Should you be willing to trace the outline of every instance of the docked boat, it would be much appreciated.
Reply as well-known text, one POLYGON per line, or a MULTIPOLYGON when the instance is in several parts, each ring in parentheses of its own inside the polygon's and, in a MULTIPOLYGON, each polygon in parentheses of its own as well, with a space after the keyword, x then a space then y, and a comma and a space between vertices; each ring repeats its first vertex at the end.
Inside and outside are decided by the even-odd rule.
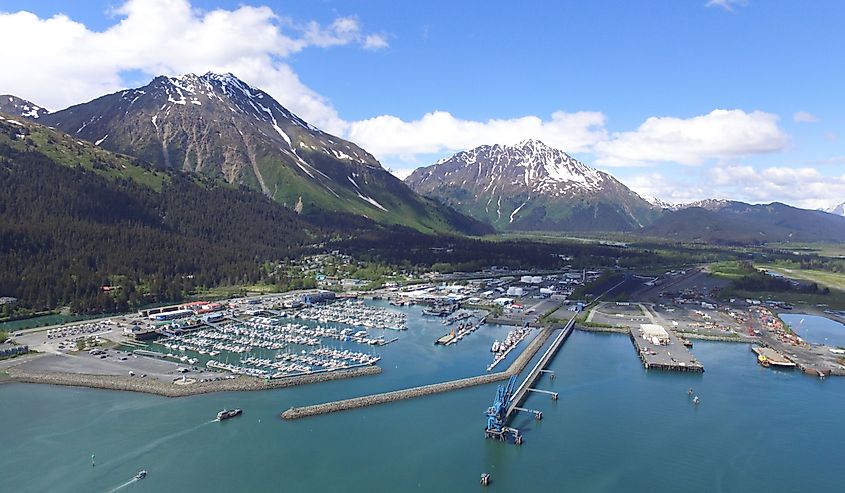
POLYGON ((757 346, 752 346, 751 349, 757 356, 757 360, 760 365, 764 367, 768 367, 772 366, 784 369, 794 368, 797 365, 787 357, 772 348, 757 346))
POLYGON ((217 413, 217 421, 221 421, 232 418, 238 416, 243 413, 241 409, 225 410, 225 409, 217 413))
POLYGON ((491 349, 491 353, 492 352, 496 353, 499 352, 500 347, 500 343, 497 339, 492 345, 491 349))
POLYGON ((147 471, 145 470, 140 470, 134 477, 134 479, 139 480, 144 479, 146 476, 147 475, 147 471))

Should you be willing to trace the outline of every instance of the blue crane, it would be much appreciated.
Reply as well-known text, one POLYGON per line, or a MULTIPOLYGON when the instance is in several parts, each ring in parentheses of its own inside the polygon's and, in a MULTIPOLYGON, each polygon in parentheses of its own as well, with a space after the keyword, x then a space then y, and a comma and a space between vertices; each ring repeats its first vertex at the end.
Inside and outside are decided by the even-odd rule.
POLYGON ((492 406, 488 408, 485 414, 487 417, 487 423, 485 429, 485 436, 488 438, 495 438, 505 441, 508 433, 514 433, 515 443, 520 444, 522 440, 517 430, 507 427, 506 424, 508 409, 511 404, 516 383, 516 375, 512 375, 509 379, 506 385, 500 385, 497 390, 492 406))

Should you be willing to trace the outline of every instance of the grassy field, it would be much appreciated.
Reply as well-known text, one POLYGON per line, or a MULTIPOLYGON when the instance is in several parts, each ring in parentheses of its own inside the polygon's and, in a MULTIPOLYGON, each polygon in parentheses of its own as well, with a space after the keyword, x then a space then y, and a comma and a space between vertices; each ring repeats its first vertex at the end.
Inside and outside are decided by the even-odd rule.
POLYGON ((782 265, 774 264, 756 264, 754 266, 779 273, 789 278, 801 281, 815 282, 821 286, 825 286, 845 292, 845 274, 825 271, 790 268, 782 265))
POLYGON ((739 279, 749 273, 747 264, 739 261, 722 261, 709 264, 707 268, 711 275, 718 278, 729 280, 739 279))
POLYGON ((776 292, 735 290, 731 289, 725 289, 721 295, 722 298, 753 299, 757 299, 762 301, 771 300, 786 302, 798 308, 805 306, 811 305, 823 308, 826 307, 837 310, 845 310, 845 292, 837 291, 831 291, 829 295, 817 294, 812 294, 793 291, 776 292))
POLYGON ((279 288, 274 285, 265 285, 262 284, 258 285, 222 286, 209 289, 200 290, 188 297, 192 300, 197 299, 201 300, 224 299, 240 296, 244 296, 259 295, 278 292, 279 288))
POLYGON ((0 322, 0 331, 7 331, 9 332, 26 329, 73 322, 87 319, 100 317, 105 315, 70 315, 50 314, 12 321, 0 322))
POLYGON ((845 257, 845 245, 841 244, 815 243, 792 243, 784 244, 776 243, 768 246, 773 248, 777 248, 801 254, 816 254, 821 256, 834 258, 845 257))

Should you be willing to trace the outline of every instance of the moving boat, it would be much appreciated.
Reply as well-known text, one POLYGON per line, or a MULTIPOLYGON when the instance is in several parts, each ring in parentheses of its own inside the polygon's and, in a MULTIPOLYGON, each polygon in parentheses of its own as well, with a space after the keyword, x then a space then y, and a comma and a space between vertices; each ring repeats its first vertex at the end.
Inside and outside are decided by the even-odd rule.
POLYGON ((242 409, 225 410, 225 409, 217 413, 217 421, 221 421, 238 416, 242 413, 242 409))
POLYGON ((139 480, 145 478, 147 474, 147 471, 145 470, 141 470, 135 475, 134 479, 139 480))

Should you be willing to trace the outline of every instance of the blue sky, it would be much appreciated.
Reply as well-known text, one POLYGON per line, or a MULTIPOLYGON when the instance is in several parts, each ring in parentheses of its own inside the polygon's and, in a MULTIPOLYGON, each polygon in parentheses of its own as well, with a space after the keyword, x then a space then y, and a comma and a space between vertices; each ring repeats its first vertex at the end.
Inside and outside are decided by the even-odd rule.
POLYGON ((153 0, 64 2, 1 0, 0 28, 34 34, 41 40, 24 54, 7 42, 0 49, 21 67, 0 75, 0 93, 12 93, 55 109, 145 81, 155 74, 230 70, 321 127, 359 143, 400 175, 464 148, 487 143, 512 143, 527 137, 536 137, 616 176, 642 194, 676 202, 712 197, 764 202, 776 200, 805 207, 819 207, 845 201, 845 50, 845 1, 671 0, 660 1, 514 2, 261 1, 153 0), (216 41, 214 11, 243 43, 216 41), (69 65, 56 58, 55 46, 68 46, 69 65), (197 42, 185 32, 200 33, 208 42, 197 42), (58 92, 49 82, 66 83, 58 92), (33 74, 34 65, 50 68, 33 74))

